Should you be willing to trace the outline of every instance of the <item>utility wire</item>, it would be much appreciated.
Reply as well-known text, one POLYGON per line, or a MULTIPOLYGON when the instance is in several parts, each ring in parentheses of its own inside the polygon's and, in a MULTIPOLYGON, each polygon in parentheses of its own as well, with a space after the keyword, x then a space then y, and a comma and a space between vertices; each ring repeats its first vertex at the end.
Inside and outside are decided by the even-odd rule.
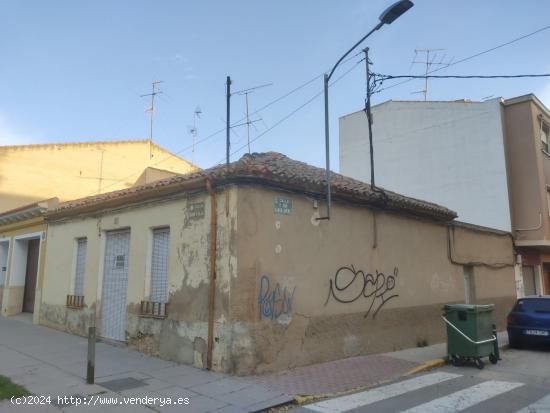
MULTIPOLYGON (((291 117, 306 106, 308 105, 324 93, 324 90, 321 91, 312 96, 312 97, 273 124, 270 128, 267 129, 250 141, 252 143, 258 140, 270 131, 291 117)), ((361 59, 353 66, 332 82, 331 81, 330 86, 334 85, 337 82, 354 70, 364 59, 361 59)), ((236 150, 230 154, 234 155, 240 151, 248 146, 248 143, 236 149, 236 150)), ((224 163, 225 157, 223 161, 222 159, 218 164, 224 163)))
MULTIPOLYGON (((536 30, 532 32, 498 45, 480 52, 474 54, 456 61, 444 67, 440 67, 432 70, 427 73, 433 73, 455 65, 475 58, 498 49, 509 45, 529 37, 546 30, 550 28, 550 25, 547 25, 536 30)), ((403 84, 411 81, 414 79, 408 79, 382 88, 378 92, 378 93, 383 91, 403 84)), ((420 78, 424 78, 427 76, 420 76, 420 78)))
POLYGON ((409 78, 413 79, 426 78, 445 79, 445 78, 468 79, 495 79, 502 78, 506 79, 513 78, 533 78, 550 77, 550 73, 545 73, 543 74, 529 74, 507 75, 426 75, 391 75, 377 74, 377 81, 381 81, 386 80, 404 78, 409 78))
MULTIPOLYGON (((248 115, 253 115, 279 102, 289 96, 308 86, 315 81, 324 76, 324 72, 310 79, 286 93, 269 102, 263 106, 248 115)), ((157 165, 175 156, 192 149, 193 145, 189 145, 151 164, 151 166, 157 165)), ((204 137, 195 142, 195 146, 199 145, 225 131, 226 127, 224 127, 204 137)), ((141 168, 134 173, 117 180, 117 181, 103 187, 102 190, 113 186, 142 172, 141 168)), ((294 114, 293 113, 278 122, 252 140, 251 143, 256 140, 294 114)), ((320 92, 295 111, 298 111, 320 95, 323 92, 320 92)), ((345 63, 357 57, 362 51, 341 62, 345 63)), ((232 123, 231 128, 243 120, 247 117, 244 117, 232 123)), ((344 73, 344 75, 335 80, 334 83, 350 71, 344 73)), ((99 192, 95 192, 88 194, 91 195, 97 194, 99 192)), ((242 147, 233 153, 233 154, 242 149, 242 147)), ((355 68, 359 62, 352 67, 355 68)))

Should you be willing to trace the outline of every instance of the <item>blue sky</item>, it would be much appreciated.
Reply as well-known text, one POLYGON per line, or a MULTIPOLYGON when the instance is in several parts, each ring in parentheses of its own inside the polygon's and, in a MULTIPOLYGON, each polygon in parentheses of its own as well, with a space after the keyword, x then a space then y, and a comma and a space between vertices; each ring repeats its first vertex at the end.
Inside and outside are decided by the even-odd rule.
MULTIPOLYGON (((9 144, 140 138, 148 137, 148 102, 139 95, 150 91, 152 80, 162 80, 163 93, 157 101, 155 141, 191 160, 189 133, 197 104, 203 111, 197 139, 203 138, 224 127, 225 111, 225 77, 232 76, 234 91, 268 83, 274 84, 250 94, 250 110, 258 108, 327 70, 352 44, 377 23, 378 15, 392 0, 359 0, 197 1, 51 1, 1 1, 0 14, 3 18, 0 41, 0 145, 9 144)), ((415 48, 443 48, 447 59, 457 60, 528 33, 549 24, 550 1, 476 1, 416 0, 413 8, 390 26, 385 26, 367 41, 376 72, 391 74, 421 74, 421 66, 411 66, 415 48)), ((324 165, 323 113, 322 98, 318 98, 252 144, 252 151, 275 150, 316 165, 324 165)), ((529 38, 445 70, 444 74, 505 74, 550 72, 550 58, 546 50, 550 40, 550 29, 529 38)), ((510 97, 533 92, 550 106, 550 79, 517 79, 511 80, 432 80, 429 99, 481 99, 488 96, 510 97)), ((338 169, 337 117, 362 108, 365 94, 364 64, 357 57, 339 68, 335 77, 357 66, 331 89, 332 167, 338 169)), ((254 116, 263 118, 250 130, 252 138, 271 127, 322 89, 322 79, 318 78, 305 88, 254 116)), ((203 168, 223 161, 225 154, 225 135, 223 131, 196 147, 195 160, 203 168)), ((422 89, 422 81, 418 80, 384 91, 374 97, 374 103, 390 99, 419 99, 421 95, 411 93, 422 89)), ((232 101, 232 120, 239 120, 244 114, 244 97, 236 95, 232 101)), ((239 127, 232 136, 234 150, 245 144, 246 129, 239 127)))

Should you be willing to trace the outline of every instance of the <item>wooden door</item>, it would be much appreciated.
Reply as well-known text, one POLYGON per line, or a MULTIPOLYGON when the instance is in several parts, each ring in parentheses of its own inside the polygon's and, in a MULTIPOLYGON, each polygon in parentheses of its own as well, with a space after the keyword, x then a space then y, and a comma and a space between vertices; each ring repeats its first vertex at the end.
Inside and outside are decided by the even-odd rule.
POLYGON ((32 313, 34 309, 35 292, 37 279, 38 262, 40 243, 40 239, 33 239, 28 241, 28 245, 26 269, 23 303, 23 312, 28 312, 32 313))

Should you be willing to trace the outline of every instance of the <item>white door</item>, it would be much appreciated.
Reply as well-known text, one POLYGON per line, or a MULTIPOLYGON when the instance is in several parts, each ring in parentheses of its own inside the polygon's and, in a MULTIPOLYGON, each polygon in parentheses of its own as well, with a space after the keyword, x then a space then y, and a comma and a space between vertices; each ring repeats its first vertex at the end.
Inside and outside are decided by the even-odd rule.
POLYGON ((125 341, 126 302, 127 298, 129 246, 130 231, 107 232, 106 238, 103 281, 102 288, 101 336, 118 341, 125 341))

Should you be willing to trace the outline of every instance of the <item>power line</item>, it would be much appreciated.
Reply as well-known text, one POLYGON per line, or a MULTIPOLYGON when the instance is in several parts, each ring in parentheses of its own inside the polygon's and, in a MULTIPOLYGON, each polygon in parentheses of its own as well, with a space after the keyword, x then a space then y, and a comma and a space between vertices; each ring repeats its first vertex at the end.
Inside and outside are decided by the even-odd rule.
MULTIPOLYGON (((249 116, 256 114, 306 87, 315 81, 324 76, 324 72, 310 79, 286 93, 282 95, 254 111, 249 114, 249 116)), ((175 156, 183 153, 193 148, 193 145, 189 145, 151 164, 151 166, 157 165, 175 156)), ((227 129, 224 127, 218 130, 217 130, 203 138, 196 141, 195 146, 203 143, 218 135, 227 129)), ((111 184, 107 185, 102 188, 104 190, 136 175, 140 174, 142 171, 141 169, 130 175, 124 177, 111 184)), ((258 139, 277 125, 272 125, 270 129, 265 131, 260 135, 257 136, 252 142, 258 139)), ((361 53, 358 53, 343 61, 344 64, 356 57, 361 53)), ((235 122, 232 127, 247 118, 243 117, 235 122)), ((319 92, 314 98, 318 97, 323 92, 319 92)), ((339 80, 342 76, 332 82, 334 83, 339 80)), ((91 195, 96 194, 97 192, 88 194, 91 195)), ((355 68, 359 62, 352 68, 355 68)), ((243 148, 239 148, 236 152, 243 148)), ((349 72, 345 72, 344 75, 348 73, 349 72)), ((306 104, 311 102, 307 101, 306 104)))
POLYGON ((378 77, 377 81, 381 81, 386 80, 403 78, 418 79, 430 78, 441 79, 449 78, 464 79, 495 79, 502 78, 506 79, 511 78, 533 78, 550 77, 550 73, 545 73, 543 74, 529 74, 507 75, 391 75, 377 74, 376 76, 378 77))
MULTIPOLYGON (((547 25, 536 30, 532 32, 521 36, 506 42, 485 50, 474 54, 456 61, 444 67, 433 69, 428 73, 433 73, 443 69, 444 68, 458 64, 475 58, 498 49, 509 45, 534 35, 550 28, 550 25, 547 25)), ((396 83, 380 89, 379 92, 401 85, 408 82, 412 81, 414 79, 407 79, 407 80, 396 83)), ((423 75, 422 78, 426 78, 423 75)))
MULTIPOLYGON (((324 93, 324 90, 321 91, 312 96, 312 97, 286 115, 284 116, 267 129, 250 141, 252 143, 258 140, 270 131, 291 117, 299 111, 308 105, 324 93)), ((330 85, 332 86, 356 68, 364 59, 361 59, 353 66, 333 81, 330 85)), ((249 145, 247 144, 240 147, 231 153, 231 157, 249 145)), ((223 160, 217 163, 220 164, 224 161, 223 160)))

